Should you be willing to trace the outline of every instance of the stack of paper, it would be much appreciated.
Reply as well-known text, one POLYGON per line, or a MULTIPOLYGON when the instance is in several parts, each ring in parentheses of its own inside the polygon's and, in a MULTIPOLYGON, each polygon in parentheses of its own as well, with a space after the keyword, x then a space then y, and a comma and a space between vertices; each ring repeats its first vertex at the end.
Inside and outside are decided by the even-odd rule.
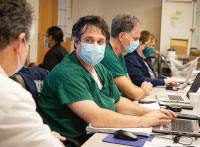
POLYGON ((118 130, 124 130, 132 132, 137 135, 150 136, 152 132, 152 127, 148 128, 100 128, 94 127, 89 124, 86 128, 87 133, 89 134, 98 132, 103 133, 113 133, 118 130))
POLYGON ((145 108, 154 109, 160 109, 160 107, 158 103, 159 102, 154 102, 156 103, 152 103, 146 104, 145 103, 143 104, 139 103, 139 105, 145 107, 145 108))

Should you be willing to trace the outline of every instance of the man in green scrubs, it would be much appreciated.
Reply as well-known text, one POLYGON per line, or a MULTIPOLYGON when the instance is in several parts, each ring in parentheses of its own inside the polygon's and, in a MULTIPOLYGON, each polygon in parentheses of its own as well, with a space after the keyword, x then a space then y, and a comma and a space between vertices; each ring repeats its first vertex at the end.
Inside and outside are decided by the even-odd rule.
POLYGON ((138 100, 142 98, 145 98, 149 94, 153 87, 153 85, 149 82, 143 82, 141 86, 142 87, 137 87, 137 86, 133 84, 128 75, 124 59, 124 55, 121 53, 130 53, 132 52, 138 47, 141 29, 139 21, 137 18, 128 14, 121 14, 113 18, 111 28, 111 36, 110 40, 106 43, 106 48, 104 58, 101 62, 111 73, 113 77, 115 83, 120 91, 127 97, 133 100, 138 100))
POLYGON ((102 17, 94 16, 86 16, 79 19, 72 29, 76 50, 64 58, 62 62, 59 64, 49 73, 44 82, 41 96, 38 101, 38 110, 45 122, 49 125, 51 129, 56 131, 65 136, 77 138, 82 144, 88 137, 86 134, 86 127, 89 123, 93 126, 98 127, 147 127, 170 122, 170 118, 176 116, 173 112, 165 110, 151 110, 140 106, 127 99, 122 97, 112 78, 112 76, 102 64, 97 64, 103 59, 104 55, 106 40, 109 38, 108 27, 102 17))

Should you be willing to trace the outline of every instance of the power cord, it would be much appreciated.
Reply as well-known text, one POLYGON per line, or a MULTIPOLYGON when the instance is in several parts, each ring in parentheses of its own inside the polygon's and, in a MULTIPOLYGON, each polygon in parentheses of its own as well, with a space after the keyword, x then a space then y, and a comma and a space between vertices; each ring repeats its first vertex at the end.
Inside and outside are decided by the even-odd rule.
POLYGON ((173 135, 172 138, 174 143, 178 143, 182 145, 191 145, 193 142, 193 138, 188 136, 184 136, 186 138, 190 138, 191 140, 191 142, 186 144, 185 143, 181 143, 180 141, 181 137, 184 137, 182 136, 177 134, 178 135, 173 135))
POLYGON ((193 138, 189 136, 184 136, 179 134, 173 135, 172 134, 172 138, 164 137, 162 137, 167 135, 165 134, 166 135, 162 134, 154 134, 155 136, 159 138, 163 138, 166 139, 171 140, 175 143, 179 143, 178 144, 189 146, 187 145, 192 145, 193 141, 193 138), (187 138, 189 138, 191 140, 190 143, 186 143, 180 142, 180 140, 182 137, 187 138))

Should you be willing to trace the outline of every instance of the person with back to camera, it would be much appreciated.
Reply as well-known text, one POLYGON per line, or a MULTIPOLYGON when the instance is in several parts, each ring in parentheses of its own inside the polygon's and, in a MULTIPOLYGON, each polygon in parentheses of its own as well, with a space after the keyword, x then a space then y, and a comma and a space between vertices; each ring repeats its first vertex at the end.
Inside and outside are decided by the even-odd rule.
POLYGON ((129 14, 121 14, 116 16, 115 16, 112 21, 111 30, 111 37, 109 41, 107 41, 106 46, 105 54, 104 58, 101 62, 111 73, 113 77, 115 83, 120 91, 127 97, 133 100, 139 100, 146 97, 151 92, 152 88, 153 87, 151 83, 147 82, 143 82, 141 86, 139 87, 132 83, 128 74, 124 59, 124 57, 123 53, 130 53, 134 51, 137 47, 139 44, 139 39, 141 31, 141 27, 138 18, 129 14))
POLYGON ((56 26, 51 26, 47 31, 45 36, 44 34, 44 43, 46 47, 50 48, 50 49, 46 54, 44 58, 43 62, 40 66, 50 71, 59 63, 60 63, 65 56, 66 55, 68 54, 67 50, 62 46, 61 47, 61 42, 63 42, 63 39, 64 35, 62 29, 56 26))
POLYGON ((21 85, 9 78, 13 74, 18 71, 22 68, 25 62, 28 52, 28 48, 30 40, 30 29, 32 25, 33 13, 31 5, 24 0, 0 0, 0 146, 3 147, 53 147, 58 147, 62 146, 58 139, 63 141, 66 139, 55 132, 50 133, 51 131, 47 125, 44 125, 42 119, 36 111, 36 105, 30 93, 24 89, 21 85))
POLYGON ((49 126, 65 136, 71 136, 78 139, 83 144, 89 137, 86 132, 86 126, 90 124, 95 127, 121 128, 132 127, 148 127, 157 125, 163 123, 169 123, 171 118, 177 115, 171 111, 162 109, 158 110, 152 110, 145 108, 126 98, 123 98, 120 93, 113 80, 112 76, 109 72, 100 62, 104 56, 106 42, 109 36, 108 27, 104 19, 98 16, 92 16, 85 16, 80 18, 73 26, 72 31, 74 38, 76 49, 62 60, 62 62, 55 67, 47 76, 44 82, 42 91, 38 103, 38 111, 44 120, 49 126))
POLYGON ((140 43, 138 47, 134 52, 130 53, 125 56, 125 61, 130 78, 135 85, 140 86, 143 82, 147 81, 152 83, 154 87, 157 86, 167 85, 172 84, 174 85, 177 84, 176 80, 173 79, 160 76, 157 77, 154 71, 154 68, 150 61, 150 59, 148 58, 155 50, 155 45, 156 41, 152 34, 151 35, 149 31, 142 31, 141 33, 140 40, 139 38, 140 43))

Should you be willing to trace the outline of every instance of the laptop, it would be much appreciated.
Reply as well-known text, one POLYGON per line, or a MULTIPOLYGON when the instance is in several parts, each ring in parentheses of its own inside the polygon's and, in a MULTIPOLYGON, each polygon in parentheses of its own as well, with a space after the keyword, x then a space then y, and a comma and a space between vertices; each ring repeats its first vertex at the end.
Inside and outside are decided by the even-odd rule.
MULTIPOLYGON (((171 94, 166 94, 162 93, 164 94, 156 94, 156 97, 158 101, 166 102, 175 103, 181 103, 190 104, 190 102, 189 98, 185 95, 175 94, 177 93, 173 94, 175 93, 171 94)), ((179 86, 179 87, 176 88, 180 89, 184 89, 187 85, 193 70, 191 69, 185 80, 184 84, 179 86)), ((199 85, 200 87, 200 84, 199 85)))
POLYGON ((200 73, 198 73, 196 77, 195 78, 195 79, 190 88, 186 96, 189 97, 189 93, 193 93, 197 92, 200 86, 200 73))
POLYGON ((159 126, 155 127, 153 127, 152 131, 158 133, 162 133, 175 135, 179 134, 180 135, 189 136, 193 136, 195 137, 200 136, 200 133, 199 120, 193 120, 185 119, 173 118, 170 123, 166 124, 163 124, 159 126))

